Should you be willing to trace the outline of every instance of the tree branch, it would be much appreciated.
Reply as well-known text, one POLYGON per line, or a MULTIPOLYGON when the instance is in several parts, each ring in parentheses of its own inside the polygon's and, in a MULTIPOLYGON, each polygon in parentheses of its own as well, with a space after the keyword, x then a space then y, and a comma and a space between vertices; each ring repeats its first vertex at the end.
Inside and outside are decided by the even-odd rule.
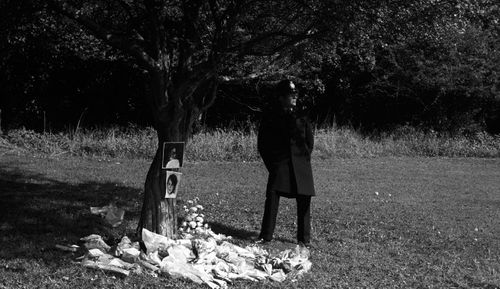
POLYGON ((155 65, 154 61, 137 42, 136 40, 121 36, 116 34, 111 31, 106 29, 88 17, 84 15, 77 9, 64 1, 56 0, 49 0, 48 3, 53 10, 77 22, 91 32, 95 36, 111 46, 120 50, 132 56, 138 60, 140 65, 147 70, 151 70, 155 65))
POLYGON ((203 96, 200 103, 200 110, 202 111, 206 111, 215 101, 217 95, 218 83, 215 79, 211 85, 210 92, 207 93, 206 96, 203 96))
POLYGON ((200 68, 191 73, 190 77, 184 80, 178 88, 175 93, 177 97, 181 102, 181 104, 185 102, 192 97, 196 90, 198 90, 202 84, 208 81, 213 78, 214 78, 215 72, 213 69, 208 68, 200 68))
POLYGON ((211 13, 214 20, 215 28, 216 26, 216 31, 215 35, 217 35, 221 30, 221 25, 219 16, 217 12, 217 1, 215 0, 210 0, 208 1, 211 13))
POLYGON ((130 6, 126 1, 120 0, 115 0, 115 2, 116 2, 120 5, 130 18, 132 18, 134 17, 131 11, 132 11, 130 6))
POLYGON ((262 37, 259 39, 250 40, 242 45, 245 47, 238 49, 234 49, 241 52, 237 55, 240 57, 247 55, 256 56, 271 56, 275 54, 284 48, 289 47, 311 37, 310 35, 304 34, 293 35, 285 33, 271 33, 265 36, 267 37, 262 37), (270 47, 265 48, 260 50, 256 48, 259 43, 270 40, 277 36, 281 36, 289 38, 289 39, 276 46, 270 47))

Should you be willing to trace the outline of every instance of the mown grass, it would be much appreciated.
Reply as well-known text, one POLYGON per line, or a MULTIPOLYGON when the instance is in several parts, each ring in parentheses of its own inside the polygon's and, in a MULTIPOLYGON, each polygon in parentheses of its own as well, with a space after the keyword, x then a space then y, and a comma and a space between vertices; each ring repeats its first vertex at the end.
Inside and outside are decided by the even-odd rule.
MULTIPOLYGON (((389 133, 384 133, 374 136, 367 136, 351 129, 335 128, 317 129, 315 135, 315 148, 313 159, 373 157, 389 156, 430 157, 440 156, 449 157, 500 157, 500 135, 495 136, 484 133, 478 133, 466 136, 441 134, 431 131, 426 132, 409 127, 403 127, 389 133)), ((157 147, 156 134, 152 128, 122 127, 113 127, 104 129, 89 129, 68 133, 49 133, 41 134, 28 130, 23 129, 10 131, 7 136, 0 136, 0 146, 22 152, 34 152, 46 155, 58 156, 62 155, 137 158, 151 158, 154 154, 157 147)), ((218 129, 196 133, 189 142, 185 156, 187 160, 198 161, 210 160, 225 161, 250 161, 259 160, 256 148, 256 134, 254 130, 228 130, 218 129)))
MULTIPOLYGON (((297 282, 274 283, 266 282, 256 283, 241 281, 231 284, 229 288, 500 288, 500 159, 450 158, 379 157, 375 158, 332 158, 327 160, 315 159, 313 166, 318 196, 313 199, 313 231, 315 248, 311 250, 312 271, 297 282)), ((79 238, 92 233, 100 234, 111 243, 134 231, 138 218, 143 183, 149 160, 116 158, 105 161, 91 158, 19 155, 6 153, 0 159, 0 288, 207 288, 186 281, 146 275, 132 275, 124 279, 104 272, 84 268, 73 262, 74 255, 54 249, 55 244, 75 243, 79 238), (107 205, 111 200, 127 210, 125 221, 119 228, 111 229, 89 211, 89 207, 107 205)), ((206 209, 207 220, 215 231, 233 236, 236 243, 244 245, 258 232, 263 208, 266 173, 261 162, 246 162, 188 161, 183 168, 184 176, 179 195, 179 206, 198 196, 206 209)), ((291 200, 282 198, 275 239, 267 248, 271 250, 280 250, 295 246, 295 203, 291 200)))

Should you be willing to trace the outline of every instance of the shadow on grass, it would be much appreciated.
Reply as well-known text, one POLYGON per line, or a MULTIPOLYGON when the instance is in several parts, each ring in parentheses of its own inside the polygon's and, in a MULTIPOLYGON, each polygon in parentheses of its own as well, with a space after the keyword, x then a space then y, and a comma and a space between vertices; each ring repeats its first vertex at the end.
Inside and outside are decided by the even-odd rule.
POLYGON ((98 234, 108 241, 130 234, 132 225, 136 222, 139 216, 138 202, 141 198, 140 190, 113 183, 103 183, 91 182, 75 184, 62 182, 50 179, 40 174, 35 174, 0 166, 0 230, 2 246, 0 248, 0 256, 4 258, 15 257, 13 251, 20 252, 23 245, 29 250, 32 243, 39 247, 52 247, 59 242, 75 243, 82 237, 92 234, 98 234), (126 211, 124 222, 116 228, 112 228, 105 223, 101 217, 90 213, 90 206, 107 206, 112 200, 126 211))
POLYGON ((221 223, 215 222, 211 222, 210 224, 211 228, 215 233, 219 233, 236 238, 244 240, 250 240, 251 238, 256 236, 256 232, 240 229, 234 228, 221 223))
MULTIPOLYGON (((210 225, 212 230, 216 233, 220 233, 244 241, 252 241, 258 236, 258 232, 234 228, 218 222, 210 223, 210 225)), ((295 243, 295 240, 287 238, 279 237, 275 237, 272 241, 278 241, 284 243, 295 243)))
MULTIPOLYGON (((1 237, 0 258, 14 258, 18 253, 24 254, 17 243, 22 243, 31 250, 30 246, 37 246, 53 248, 56 244, 77 243, 80 238, 92 234, 101 235, 108 244, 117 243, 122 236, 135 237, 135 228, 139 218, 142 201, 142 190, 124 186, 118 183, 108 182, 93 182, 77 183, 63 182, 48 178, 42 174, 36 174, 0 165, 0 231, 1 237), (119 207, 125 209, 125 218, 122 224, 116 228, 112 228, 99 216, 90 213, 90 206, 106 206, 113 201, 119 207)), ((215 232, 243 240, 250 240, 256 233, 251 231, 243 230, 220 223, 210 223, 211 227, 215 232)))

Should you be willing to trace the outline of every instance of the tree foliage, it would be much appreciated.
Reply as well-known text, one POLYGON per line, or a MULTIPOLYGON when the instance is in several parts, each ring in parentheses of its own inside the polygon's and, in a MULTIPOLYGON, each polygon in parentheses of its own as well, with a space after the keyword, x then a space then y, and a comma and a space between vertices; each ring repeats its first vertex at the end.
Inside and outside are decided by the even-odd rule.
POLYGON ((335 41, 336 50, 323 58, 320 80, 327 86, 326 93, 319 96, 317 114, 319 120, 328 121, 334 118, 338 122, 370 129, 387 128, 403 124, 420 125, 440 130, 484 129, 488 121, 498 114, 499 59, 498 52, 500 45, 498 41, 499 21, 498 5, 491 1, 396 1, 382 1, 370 6, 363 6, 364 13, 358 13, 353 30, 342 31, 337 35, 350 35, 344 40, 342 36, 335 41))
MULTIPOLYGON (((368 128, 385 128, 407 123, 451 130, 470 125, 479 129, 496 125, 491 121, 498 117, 499 5, 493 0, 445 1, 441 0, 325 1, 137 1, 118 0, 98 1, 15 1, 7 0, 2 2, 1 42, 2 88, 4 112, 10 112, 9 119, 26 124, 27 115, 47 111, 54 115, 65 109, 74 117, 90 106, 88 115, 117 115, 101 122, 129 119, 135 122, 144 119, 151 107, 164 109, 163 115, 175 115, 182 132, 175 132, 179 138, 186 138, 193 123, 215 102, 208 114, 208 122, 217 125, 228 113, 233 115, 247 107, 245 119, 255 119, 266 83, 286 76, 295 79, 302 87, 304 104, 312 109, 313 117, 324 124, 332 121, 368 128), (92 103, 106 98, 114 100, 100 106, 115 107, 115 113, 94 114, 92 103), (115 79, 126 66, 130 67, 126 89, 104 89, 126 84, 115 79), (227 111, 230 102, 236 112, 227 111), (77 70, 89 72, 84 78, 77 70)), ((158 124, 161 113, 159 109, 154 118, 158 124)), ((53 122, 64 122, 62 117, 53 122)))

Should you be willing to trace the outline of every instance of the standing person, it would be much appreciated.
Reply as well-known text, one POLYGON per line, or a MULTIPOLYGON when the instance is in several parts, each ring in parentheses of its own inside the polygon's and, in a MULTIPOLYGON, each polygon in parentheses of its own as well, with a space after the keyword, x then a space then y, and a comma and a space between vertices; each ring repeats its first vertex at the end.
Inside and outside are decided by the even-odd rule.
POLYGON ((264 243, 272 240, 278 211, 280 197, 295 198, 297 205, 297 240, 300 245, 307 247, 311 247, 311 223, 310 210, 311 198, 315 194, 311 164, 310 160, 314 142, 312 128, 310 123, 305 116, 300 115, 296 108, 298 93, 294 83, 289 80, 281 80, 277 86, 274 101, 264 111, 258 134, 258 150, 269 173, 266 194, 264 213, 260 233, 256 243, 264 243))

